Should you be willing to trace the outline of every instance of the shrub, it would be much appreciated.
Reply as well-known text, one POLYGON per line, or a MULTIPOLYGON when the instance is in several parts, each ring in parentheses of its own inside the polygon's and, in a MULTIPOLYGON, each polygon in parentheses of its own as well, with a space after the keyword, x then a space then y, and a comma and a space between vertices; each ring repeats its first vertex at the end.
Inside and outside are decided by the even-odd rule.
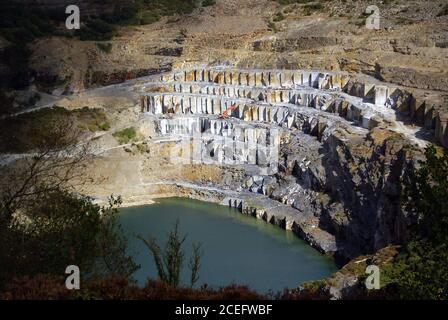
POLYGON ((25 43, 34 40, 35 38, 51 34, 54 30, 54 26, 45 11, 35 9, 31 9, 15 2, 7 3, 2 3, 0 10, 0 34, 12 43, 25 43))
MULTIPOLYGON (((121 204, 121 198, 110 198, 109 206, 101 207, 93 203, 90 198, 75 195, 61 189, 42 192, 31 204, 21 211, 27 221, 26 226, 22 223, 10 223, 6 228, 2 224, 2 240, 0 246, 0 256, 2 263, 0 267, 0 284, 9 282, 13 277, 28 276, 41 274, 58 275, 69 265, 76 264, 82 271, 85 278, 92 274, 105 275, 120 275, 124 277, 130 277, 138 268, 130 256, 126 255, 127 242, 117 219, 118 211, 117 207, 121 204)), ((2 202, 0 209, 4 208, 2 202)))
POLYGON ((386 279, 390 279, 386 289, 405 299, 448 299, 448 236, 446 230, 448 230, 448 154, 438 155, 436 149, 430 145, 426 150, 426 161, 420 161, 420 167, 410 173, 403 180, 404 187, 402 195, 403 203, 408 215, 414 218, 415 222, 411 228, 410 240, 407 245, 404 252, 398 261, 385 271, 386 279))
POLYGON ((0 115, 8 114, 13 113, 14 109, 13 102, 14 102, 14 98, 12 97, 3 90, 0 89, 0 115))
MULTIPOLYGON (((150 251, 154 259, 157 268, 159 279, 163 282, 175 288, 179 287, 180 281, 180 273, 182 269, 185 256, 183 249, 183 247, 186 237, 179 234, 179 220, 177 220, 173 229, 169 233, 165 249, 163 251, 157 243, 155 238, 151 237, 147 240, 140 236, 139 237, 144 243, 150 251)), ((190 285, 192 288, 199 278, 198 274, 200 267, 201 253, 199 244, 193 244, 193 255, 189 262, 189 267, 191 271, 190 285)))
POLYGON ((215 289, 204 286, 198 289, 182 287, 175 288, 165 283, 149 279, 145 287, 141 288, 132 283, 126 278, 116 276, 102 277, 97 277, 84 282, 80 290, 68 291, 64 285, 64 279, 50 275, 40 275, 33 277, 26 277, 17 278, 8 283, 5 289, 0 294, 0 299, 13 300, 22 300, 26 299, 37 300, 61 300, 65 299, 90 300, 95 299, 112 300, 257 300, 266 299, 266 297, 261 295, 245 286, 231 285, 215 289))
POLYGON ((162 15, 185 14, 191 13, 195 9, 196 5, 194 0, 154 0, 150 7, 159 10, 162 15))
POLYGON ((101 131, 106 131, 110 129, 110 125, 108 121, 106 113, 102 109, 83 107, 85 108, 73 110, 72 114, 76 116, 77 121, 79 121, 81 126, 87 129, 92 132, 101 131))
POLYGON ((408 18, 404 17, 397 17, 395 20, 397 24, 409 25, 414 23, 414 21, 408 18))
POLYGON ((115 132, 113 135, 117 140, 120 144, 128 144, 128 143, 136 138, 136 131, 133 127, 129 127, 120 131, 115 132))

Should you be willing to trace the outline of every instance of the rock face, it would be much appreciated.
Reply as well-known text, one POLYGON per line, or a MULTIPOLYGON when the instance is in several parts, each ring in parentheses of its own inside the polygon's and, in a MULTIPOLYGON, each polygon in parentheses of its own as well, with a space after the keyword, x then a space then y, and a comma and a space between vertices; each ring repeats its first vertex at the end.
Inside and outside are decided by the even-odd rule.
POLYGON ((375 254, 362 256, 356 258, 344 266, 337 272, 330 277, 322 280, 308 282, 301 285, 298 288, 287 293, 289 298, 302 299, 359 299, 359 297, 371 297, 375 299, 374 293, 366 291, 365 284, 361 281, 365 275, 365 270, 368 265, 374 265, 380 268, 384 268, 395 260, 398 255, 400 250, 400 246, 389 246, 378 250, 375 254))
MULTIPOLYGON (((365 253, 373 252, 389 244, 400 243, 406 240, 406 227, 409 222, 402 214, 400 204, 400 179, 420 155, 419 149, 427 143, 415 135, 415 127, 404 125, 400 119, 417 119, 411 110, 415 104, 412 94, 401 88, 366 78, 360 79, 347 73, 294 70, 245 70, 229 67, 207 67, 172 72, 150 77, 139 87, 140 121, 150 123, 155 129, 154 135, 161 141, 178 141, 167 160, 181 165, 192 164, 239 168, 242 173, 236 181, 233 177, 215 179, 212 185, 191 184, 187 181, 176 183, 190 190, 200 189, 203 194, 209 188, 222 193, 221 203, 239 208, 242 212, 292 230, 321 251, 346 259, 365 253)), ((417 129, 430 135, 432 127, 438 121, 430 120, 430 125, 417 129)))
MULTIPOLYGON (((337 114, 350 121, 354 121, 364 128, 370 129, 378 125, 381 117, 392 122, 396 117, 391 108, 410 115, 412 121, 432 131, 439 143, 448 147, 448 130, 444 111, 444 101, 440 96, 427 94, 420 90, 411 90, 403 87, 382 83, 372 78, 352 76, 342 72, 335 73, 286 70, 282 71, 264 70, 223 70, 213 69, 196 69, 161 76, 160 83, 152 84, 160 90, 162 85, 164 93, 149 93, 142 97, 142 110, 156 114, 168 113, 219 114, 234 104, 239 105, 234 114, 257 121, 272 121, 271 116, 279 112, 283 114, 283 108, 271 107, 279 103, 287 104, 291 106, 305 106, 337 114), (251 99, 257 101, 256 105, 250 103, 251 99)), ((284 120, 280 114, 280 121, 284 120)))

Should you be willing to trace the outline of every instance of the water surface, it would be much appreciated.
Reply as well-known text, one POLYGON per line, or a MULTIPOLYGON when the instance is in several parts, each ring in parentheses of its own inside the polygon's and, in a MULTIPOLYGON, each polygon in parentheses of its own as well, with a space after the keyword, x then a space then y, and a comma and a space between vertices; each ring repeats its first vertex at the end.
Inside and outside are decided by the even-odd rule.
POLYGON ((337 270, 332 259, 319 253, 291 232, 252 217, 244 216, 235 209, 210 203, 184 198, 157 199, 157 204, 121 209, 120 219, 129 240, 129 251, 142 267, 135 275, 138 283, 143 285, 148 277, 157 278, 157 272, 153 259, 143 242, 134 236, 138 234, 146 237, 150 235, 154 236, 163 249, 169 233, 178 218, 180 234, 186 234, 185 251, 186 259, 181 280, 187 285, 189 280, 188 260, 191 253, 192 242, 201 243, 203 254, 200 273, 199 285, 203 283, 216 287, 232 283, 245 284, 260 292, 281 290, 286 287, 293 288, 305 281, 319 279, 328 276, 337 270))

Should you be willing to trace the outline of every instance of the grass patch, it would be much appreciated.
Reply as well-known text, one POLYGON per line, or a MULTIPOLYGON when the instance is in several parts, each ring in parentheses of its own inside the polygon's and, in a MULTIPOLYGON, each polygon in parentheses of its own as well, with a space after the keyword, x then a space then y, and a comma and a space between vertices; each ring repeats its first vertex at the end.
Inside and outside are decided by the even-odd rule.
POLYGON ((135 128, 131 127, 115 132, 113 135, 117 140, 120 144, 127 144, 136 138, 137 134, 135 128))
POLYGON ((80 124, 80 127, 89 130, 90 132, 105 131, 110 130, 110 124, 106 114, 103 109, 83 107, 85 108, 73 110, 71 114, 75 115, 80 124))

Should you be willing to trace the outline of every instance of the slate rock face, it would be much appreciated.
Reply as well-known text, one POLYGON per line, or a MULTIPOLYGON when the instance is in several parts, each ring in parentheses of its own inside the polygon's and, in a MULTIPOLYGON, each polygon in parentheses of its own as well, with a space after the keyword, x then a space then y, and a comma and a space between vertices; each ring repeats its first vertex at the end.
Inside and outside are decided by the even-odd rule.
POLYGON ((218 165, 230 165, 242 170, 244 182, 232 180, 229 176, 214 183, 223 190, 228 190, 229 205, 240 208, 243 212, 292 230, 323 252, 332 254, 345 261, 360 254, 371 253, 390 244, 403 243, 406 239, 406 227, 409 222, 400 207, 400 180, 415 163, 425 142, 397 122, 403 104, 412 101, 403 92, 382 83, 356 79, 344 73, 295 70, 242 70, 230 67, 210 67, 175 71, 148 79, 140 99, 142 116, 147 121, 153 121, 161 137, 191 139, 194 149, 202 150, 192 160, 200 163, 218 165), (241 188, 240 198, 229 191, 241 188))

